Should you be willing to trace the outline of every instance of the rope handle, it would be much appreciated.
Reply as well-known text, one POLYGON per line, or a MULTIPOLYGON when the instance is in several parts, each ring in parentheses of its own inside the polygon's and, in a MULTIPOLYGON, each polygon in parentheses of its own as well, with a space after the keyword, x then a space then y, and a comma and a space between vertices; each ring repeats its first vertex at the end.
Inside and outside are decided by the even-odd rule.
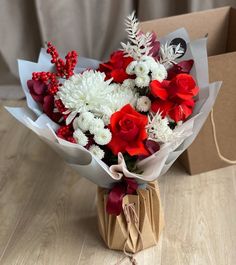
POLYGON ((234 165, 236 164, 236 160, 231 160, 227 158, 221 153, 218 141, 217 139, 216 126, 214 119, 214 112, 212 108, 211 112, 211 116, 210 114, 212 129, 214 141, 216 147, 217 153, 220 159, 225 162, 229 164, 234 165))
POLYGON ((123 212, 126 220, 127 226, 127 232, 128 230, 127 238, 124 245, 123 250, 124 255, 125 253, 125 257, 124 257, 116 263, 116 265, 120 265, 128 257, 132 265, 136 265, 138 264, 136 259, 134 258, 134 254, 130 253, 126 251, 126 246, 129 238, 130 232, 130 228, 132 223, 133 223, 137 231, 140 238, 142 245, 142 249, 143 247, 143 240, 141 232, 139 228, 139 219, 137 214, 135 210, 135 206, 134 203, 128 203, 130 204, 125 204, 123 207, 123 212))

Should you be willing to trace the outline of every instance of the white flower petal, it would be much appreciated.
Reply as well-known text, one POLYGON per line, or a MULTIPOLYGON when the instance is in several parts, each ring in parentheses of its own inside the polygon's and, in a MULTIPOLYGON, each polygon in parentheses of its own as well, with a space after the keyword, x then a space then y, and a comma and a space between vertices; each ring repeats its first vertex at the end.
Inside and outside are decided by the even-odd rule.
POLYGON ((91 145, 89 149, 90 152, 98 158, 101 159, 103 159, 105 154, 103 150, 98 146, 94 144, 95 145, 91 145))
POLYGON ((88 138, 80 129, 76 129, 78 130, 74 131, 73 136, 77 143, 81 145, 82 146, 86 146, 88 143, 88 138))
POLYGON ((136 110, 137 109, 138 111, 145 112, 146 112, 150 110, 151 105, 151 101, 147 96, 143 96, 141 97, 137 100, 136 110))
POLYGON ((101 130, 96 130, 94 137, 94 141, 98 144, 100 145, 104 145, 108 144, 111 140, 112 136, 110 130, 108 129, 99 129, 101 130))
POLYGON ((105 124, 104 124, 103 120, 99 118, 95 118, 91 124, 90 123, 89 130, 91 134, 95 134, 97 130, 105 129, 104 128, 105 124))

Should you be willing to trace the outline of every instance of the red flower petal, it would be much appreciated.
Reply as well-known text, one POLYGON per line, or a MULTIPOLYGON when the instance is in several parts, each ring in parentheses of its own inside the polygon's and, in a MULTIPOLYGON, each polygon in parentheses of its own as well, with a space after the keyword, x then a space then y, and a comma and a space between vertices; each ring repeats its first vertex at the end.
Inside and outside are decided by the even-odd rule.
POLYGON ((111 54, 110 59, 108 62, 100 64, 98 70, 99 71, 104 72, 106 75, 106 80, 111 78, 112 77, 113 77, 113 81, 117 83, 122 83, 125 79, 132 78, 132 76, 131 76, 126 73, 126 69, 129 64, 133 61, 133 58, 124 56, 124 52, 119 50, 120 51, 115 51, 115 52, 111 54))
POLYGON ((171 118, 176 122, 184 120, 188 118, 192 113, 194 105, 194 101, 192 100, 188 100, 190 101, 185 101, 178 105, 177 105, 170 110, 169 113, 170 118, 171 118))
POLYGON ((192 60, 184 60, 186 61, 182 61, 177 64, 173 65, 173 67, 168 70, 168 79, 172 79, 177 75, 181 73, 185 73, 189 74, 192 68, 194 61, 192 60))
POLYGON ((110 123, 109 127, 112 133, 112 139, 108 145, 108 148, 112 149, 113 154, 117 155, 119 151, 123 153, 127 152, 131 155, 147 155, 148 153, 144 145, 144 141, 147 137, 147 133, 145 128, 148 122, 148 117, 139 113, 129 104, 128 104, 121 109, 121 110, 116 112, 111 116, 110 123))
POLYGON ((150 91, 153 96, 157 98, 157 97, 163 100, 166 100, 168 97, 168 93, 166 89, 164 88, 163 87, 161 83, 159 81, 155 80, 150 83, 150 91))
POLYGON ((119 152, 124 153, 126 150, 127 142, 123 140, 119 137, 119 135, 114 134, 113 133, 112 138, 108 145, 107 145, 111 150, 114 155, 118 155, 119 152))
POLYGON ((31 95, 34 100, 39 103, 43 104, 43 101, 47 91, 47 86, 41 81, 32 80, 28 80, 27 83, 28 88, 31 95))
POLYGON ((191 58, 190 60, 185 60, 178 63, 177 66, 181 67, 181 73, 185 73, 189 74, 192 68, 194 62, 191 58))
POLYGON ((149 153, 145 147, 144 143, 142 142, 136 142, 132 144, 131 144, 126 147, 126 151, 127 151, 129 155, 133 156, 137 155, 141 155, 145 156, 150 154, 149 153))
POLYGON ((122 83, 124 80, 129 78, 129 76, 125 71, 124 69, 118 69, 111 71, 111 77, 112 77, 114 82, 118 83, 122 83))
POLYGON ((152 101, 151 110, 156 113, 157 112, 161 112, 162 116, 163 117, 164 117, 168 114, 172 107, 173 107, 174 103, 170 101, 164 101, 157 99, 153 102, 152 101))

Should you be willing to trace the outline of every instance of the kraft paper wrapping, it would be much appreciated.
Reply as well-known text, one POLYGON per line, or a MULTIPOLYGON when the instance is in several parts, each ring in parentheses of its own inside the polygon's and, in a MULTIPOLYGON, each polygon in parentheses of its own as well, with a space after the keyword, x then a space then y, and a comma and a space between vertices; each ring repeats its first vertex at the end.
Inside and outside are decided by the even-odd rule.
POLYGON ((137 195, 126 195, 123 199, 123 207, 129 204, 133 204, 138 218, 138 222, 137 224, 140 234, 139 233, 135 225, 135 221, 131 218, 131 222, 128 224, 123 211, 119 216, 111 215, 106 212, 106 206, 108 191, 110 190, 98 187, 97 194, 98 225, 100 234, 109 249, 125 251, 131 253, 135 253, 139 251, 150 247, 156 245, 159 239, 161 231, 163 230, 164 224, 164 220, 163 211, 161 205, 159 188, 157 183, 149 183, 145 189, 137 189, 137 195))

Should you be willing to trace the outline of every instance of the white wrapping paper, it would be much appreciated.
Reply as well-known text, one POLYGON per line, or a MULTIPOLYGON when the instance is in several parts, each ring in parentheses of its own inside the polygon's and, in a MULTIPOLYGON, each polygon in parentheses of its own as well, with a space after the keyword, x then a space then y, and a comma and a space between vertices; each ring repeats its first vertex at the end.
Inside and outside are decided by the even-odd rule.
MULTIPOLYGON (((179 60, 187 60, 192 58, 195 62, 191 73, 195 78, 200 89, 196 104, 193 113, 189 119, 180 126, 174 129, 182 133, 180 138, 176 139, 176 141, 162 145, 159 151, 136 164, 142 170, 142 174, 136 174, 128 171, 123 157, 121 153, 118 156, 118 165, 113 165, 109 168, 104 162, 98 159, 82 146, 68 142, 57 137, 55 132, 59 126, 48 118, 42 111, 40 107, 32 98, 28 90, 27 82, 32 76, 32 72, 37 71, 50 71, 52 67, 49 56, 43 48, 41 51, 37 63, 20 60, 18 60, 19 72, 22 87, 26 97, 28 108, 15 108, 5 107, 15 118, 37 134, 41 139, 52 147, 58 154, 64 158, 67 163, 77 171, 79 175, 87 178, 91 181, 102 187, 109 188, 116 182, 120 181, 123 175, 137 180, 139 184, 154 180, 165 173, 171 166, 178 157, 193 141, 199 132, 207 117, 214 103, 220 88, 222 82, 217 82, 209 84, 207 55, 205 38, 190 42, 187 32, 182 28, 168 35, 160 40, 161 43, 169 42, 173 39, 179 37, 184 39, 187 43, 187 50, 184 56, 179 60)), ((79 62, 76 68, 76 72, 81 72, 88 68, 93 69, 97 69, 99 62, 95 60, 79 57, 79 62)))

